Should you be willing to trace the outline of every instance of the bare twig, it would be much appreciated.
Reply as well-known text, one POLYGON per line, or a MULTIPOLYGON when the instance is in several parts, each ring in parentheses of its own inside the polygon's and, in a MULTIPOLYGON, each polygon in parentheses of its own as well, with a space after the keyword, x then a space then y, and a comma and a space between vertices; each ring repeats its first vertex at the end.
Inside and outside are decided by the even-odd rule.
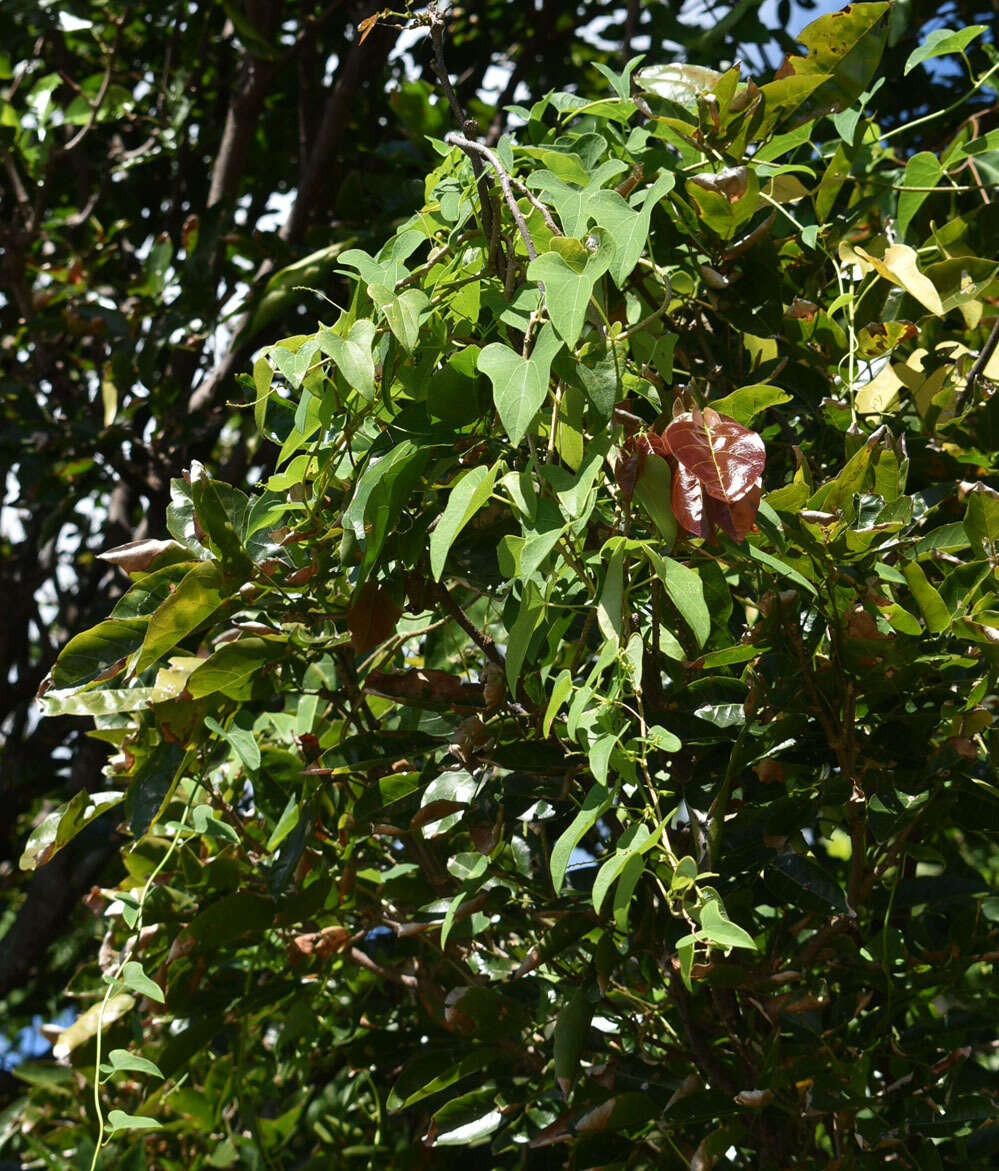
POLYGON ((980 353, 970 370, 964 387, 957 398, 954 409, 956 415, 960 414, 966 402, 973 392, 978 378, 987 365, 999 344, 999 316, 994 320, 991 332, 980 353))
POLYGON ((469 636, 486 656, 494 663, 500 667, 504 667, 504 659, 497 650, 493 639, 487 634, 479 630, 467 616, 444 585, 439 585, 438 592, 442 605, 447 612, 469 636))
POLYGON ((372 959, 363 951, 356 947, 350 947, 349 954, 352 960, 375 975, 403 987, 410 989, 417 989, 419 985, 418 980, 414 977, 383 966, 372 959))
POLYGON ((451 132, 445 138, 446 144, 457 146, 472 158, 475 153, 482 155, 494 170, 500 183, 503 193, 520 233, 530 260, 536 259, 537 253, 525 220, 514 195, 511 178, 494 152, 487 147, 456 132, 451 132))
MULTIPOLYGON (((461 133, 468 138, 474 138, 479 132, 478 124, 474 118, 469 117, 458 97, 450 78, 444 57, 443 40, 444 22, 437 10, 436 5, 432 3, 428 7, 427 15, 430 22, 431 41, 434 53, 433 69, 444 92, 461 133)), ((488 250, 491 263, 494 256, 497 237, 496 224, 489 192, 489 184, 485 175, 482 160, 477 154, 470 156, 478 191, 483 231, 489 243, 488 250)))
POLYGON ((510 180, 512 184, 542 215, 547 225, 554 235, 563 236, 564 234, 560 227, 556 224, 545 204, 537 198, 525 184, 515 177, 511 176, 510 180))
MULTIPOLYGON (((443 36, 444 22, 432 2, 428 7, 427 15, 430 22, 431 40, 434 52, 433 68, 462 134, 469 136, 477 136, 479 129, 477 121, 468 115, 461 104, 450 78, 445 62, 443 50, 443 36)), ((477 179, 483 170, 481 160, 474 159, 473 170, 477 179)))

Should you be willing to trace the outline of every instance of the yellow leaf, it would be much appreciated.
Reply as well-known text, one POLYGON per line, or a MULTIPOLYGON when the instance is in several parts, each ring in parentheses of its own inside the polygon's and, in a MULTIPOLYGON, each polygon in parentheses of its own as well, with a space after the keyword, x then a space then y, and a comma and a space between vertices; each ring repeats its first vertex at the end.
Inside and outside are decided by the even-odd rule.
POLYGON ((886 249, 882 260, 868 253, 857 244, 852 250, 860 260, 868 263, 878 274, 909 293, 933 314, 940 317, 944 316, 944 309, 940 296, 932 282, 918 269, 916 252, 909 246, 902 244, 895 244, 886 249))
POLYGON ((898 401, 898 391, 903 385, 903 381, 887 361, 874 378, 857 390, 855 398, 856 410, 862 414, 881 414, 891 409, 898 401))

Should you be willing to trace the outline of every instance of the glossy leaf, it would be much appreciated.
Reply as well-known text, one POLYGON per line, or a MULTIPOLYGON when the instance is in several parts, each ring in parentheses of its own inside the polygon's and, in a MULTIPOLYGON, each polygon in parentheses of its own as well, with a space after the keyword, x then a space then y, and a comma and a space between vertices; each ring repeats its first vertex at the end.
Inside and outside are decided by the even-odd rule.
POLYGON ((611 805, 611 791, 600 784, 594 784, 590 789, 580 809, 569 826, 559 838, 552 849, 550 866, 552 882, 556 892, 561 890, 571 854, 585 835, 593 826, 599 816, 611 805))
POLYGON ((21 870, 33 870, 43 865, 90 823, 121 802, 123 798, 123 793, 111 791, 91 794, 81 790, 61 808, 47 815, 29 836, 20 858, 19 865, 21 870))
POLYGON ((223 578, 219 566, 212 562, 205 562, 192 569, 182 580, 175 590, 154 613, 149 620, 134 671, 138 674, 155 662, 195 630, 223 604, 223 578))
POLYGON ((747 496, 756 486, 764 470, 766 456, 764 443, 758 434, 709 408, 702 411, 696 410, 680 416, 667 427, 664 436, 670 451, 686 471, 695 476, 708 495, 730 505, 747 496))

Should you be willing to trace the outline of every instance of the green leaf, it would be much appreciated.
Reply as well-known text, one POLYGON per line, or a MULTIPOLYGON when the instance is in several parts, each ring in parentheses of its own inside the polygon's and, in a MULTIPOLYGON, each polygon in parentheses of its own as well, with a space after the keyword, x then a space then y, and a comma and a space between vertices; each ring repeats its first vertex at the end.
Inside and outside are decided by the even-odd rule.
POLYGON ((756 944, 750 935, 743 929, 729 920, 719 899, 715 898, 706 902, 700 912, 700 926, 705 937, 712 943, 723 948, 741 948, 756 950, 756 944))
POLYGON ((635 267, 647 243, 652 213, 655 207, 675 186, 675 175, 670 171, 663 171, 647 191, 640 211, 636 211, 616 190, 600 190, 588 201, 587 210, 599 226, 607 230, 616 250, 610 268, 611 276, 618 288, 623 288, 626 280, 635 267))
POLYGON ((841 911, 846 911, 846 902, 842 891, 816 861, 800 854, 792 852, 784 852, 777 855, 767 867, 767 875, 778 872, 782 877, 801 889, 811 900, 804 909, 816 909, 811 903, 817 901, 819 910, 824 910, 823 904, 841 911))
MULTIPOLYGON (((227 485, 218 485, 208 474, 203 464, 194 459, 190 471, 190 483, 195 516, 208 540, 217 550, 227 573, 244 580, 252 573, 253 563, 243 545, 241 538, 220 493, 221 488, 231 500, 235 494, 227 485)), ((245 515, 245 498, 240 494, 236 498, 239 502, 238 511, 245 515)), ((241 528, 243 518, 241 514, 237 520, 241 528)))
POLYGON ((226 729, 211 716, 206 716, 204 722, 209 729, 228 743, 248 771, 254 772, 259 768, 261 759, 260 749, 251 731, 234 723, 226 729))
POLYGON ((556 545, 568 526, 564 523, 562 515, 551 500, 543 499, 538 501, 537 514, 531 527, 525 522, 525 537, 519 559, 519 576, 525 580, 535 574, 556 545))
POLYGON ((587 359, 576 362, 575 371, 593 410, 600 420, 609 421, 618 398, 620 382, 620 376, 614 350, 606 347, 594 352, 591 345, 587 344, 583 351, 587 359))
POLYGON ((543 718, 543 735, 546 740, 549 736, 552 724, 559 710, 572 689, 572 675, 568 669, 563 669, 557 678, 543 718))
POLYGON ((557 894, 561 891, 570 856, 580 841, 595 823, 599 816, 609 808, 612 800, 612 791, 596 783, 590 789, 579 812, 554 845, 550 860, 550 866, 553 885, 557 894))
POLYGON ((739 389, 722 398, 709 402, 710 407, 720 413, 731 417, 744 426, 749 426, 755 417, 767 408, 791 401, 791 396, 780 388, 769 384, 754 384, 739 389))
POLYGON ((610 238, 601 231, 596 251, 590 249, 590 239, 598 235, 595 230, 587 239, 586 243, 575 239, 554 236, 550 244, 550 250, 539 255, 529 265, 527 275, 530 280, 543 282, 545 287, 545 305, 556 331, 570 349, 575 345, 583 326, 595 283, 609 267, 614 256, 615 247, 610 238))
POLYGON ((223 895, 200 911, 189 923, 187 929, 193 937, 207 947, 217 949, 243 936, 268 930, 274 922, 276 905, 273 899, 250 891, 242 890, 223 895))
POLYGON ((566 237, 577 239, 582 236, 592 215, 591 206, 592 199, 607 180, 627 170, 628 165, 622 160, 608 160, 594 170, 584 188, 571 185, 549 170, 534 171, 528 178, 528 186, 546 193, 556 210, 566 237))
POLYGON ((761 86, 770 125, 775 115, 796 125, 821 115, 840 111, 853 103, 868 87, 882 56, 889 29, 890 4, 886 3, 857 3, 818 18, 804 28, 797 38, 809 51, 806 57, 789 56, 782 68, 783 77, 761 86))
POLYGON ((53 684, 59 688, 77 687, 90 682, 118 663, 123 670, 128 656, 141 646, 146 635, 148 620, 145 616, 122 619, 107 619, 73 637, 64 647, 54 665, 51 674, 53 684))
POLYGON ((624 547, 619 541, 613 549, 607 567, 597 609, 597 618, 598 626, 605 639, 617 643, 620 638, 622 623, 624 547))
POLYGON ((638 822, 631 826, 621 835, 615 852, 603 862, 594 881, 591 896, 595 912, 599 914, 604 900, 612 885, 633 856, 647 852, 659 838, 661 829, 651 830, 642 822, 638 822))
POLYGON ((157 1129, 162 1127, 162 1123, 150 1117, 127 1114, 119 1109, 112 1109, 109 1113, 107 1118, 110 1134, 123 1130, 146 1129, 157 1129))
POLYGON ((116 1071, 120 1070, 142 1072, 163 1078, 163 1074, 156 1064, 143 1056, 119 1048, 111 1051, 107 1057, 111 1068, 116 1071))
POLYGON ((140 673, 174 647, 217 611, 224 601, 222 586, 223 579, 220 567, 214 562, 205 562, 196 566, 183 578, 175 591, 158 608, 150 618, 135 669, 135 675, 140 673))
POLYGON ((576 989, 559 1013, 556 1021, 553 1038, 554 1048, 554 1069, 556 1082, 566 1097, 575 1081, 593 1014, 593 1006, 582 987, 576 989))
POLYGON ((611 755, 619 737, 612 733, 604 733, 591 743, 588 750, 588 759, 593 776, 599 785, 605 786, 611 755))
POLYGON ((975 39, 988 30, 986 25, 972 25, 956 31, 944 28, 931 31, 922 45, 910 54, 904 67, 904 75, 908 75, 916 66, 927 60, 943 55, 961 52, 975 39))
POLYGON ((699 647, 703 646, 710 634, 711 618, 704 596, 703 582, 695 571, 667 557, 661 556, 647 545, 643 548, 657 575, 662 582, 671 601, 692 632, 699 647))
POLYGON ((90 823, 123 800, 124 794, 116 791, 90 793, 81 789, 63 806, 47 816, 31 833, 20 858, 19 867, 23 870, 33 870, 47 862, 65 845, 90 823))
POLYGON ((368 284, 367 291, 373 302, 383 314, 392 332, 407 352, 412 353, 419 339, 421 317, 429 308, 429 298, 421 289, 411 288, 398 295, 379 283, 368 284))
POLYGON ((634 496, 647 512, 666 543, 665 547, 668 552, 675 543, 678 527, 671 503, 671 473, 667 461, 655 453, 648 453, 634 487, 634 496))
POLYGON ((963 525, 963 529, 976 554, 995 564, 999 555, 999 492, 980 482, 974 485, 966 495, 966 511, 963 525))
POLYGON ((627 932, 630 905, 636 886, 644 871, 645 861, 641 851, 629 855, 620 875, 614 894, 613 905, 614 923, 620 932, 627 932))
POLYGON ((148 705, 165 698, 160 689, 149 687, 133 687, 129 688, 86 691, 79 692, 50 690, 38 700, 44 716, 72 715, 105 716, 118 713, 143 709, 148 705))
POLYGON ((375 393, 375 366, 371 348, 376 337, 374 324, 369 320, 363 318, 353 321, 345 338, 338 335, 333 329, 322 327, 318 333, 320 348, 335 362, 349 385, 358 391, 366 401, 373 402, 375 393))
POLYGON ((800 586, 813 596, 817 596, 818 592, 815 586, 810 582, 798 571, 780 559, 760 549, 751 543, 747 542, 739 547, 744 551, 754 560, 766 566, 782 577, 800 586))
POLYGON ((517 614, 510 632, 505 664, 506 676, 511 696, 516 696, 519 676, 531 640, 544 615, 544 602, 536 586, 533 581, 526 584, 517 614))
POLYGON ((389 1110, 396 1111, 406 1109, 420 1101, 453 1085, 460 1080, 489 1066, 500 1051, 491 1045, 466 1053, 455 1062, 452 1053, 447 1051, 422 1055, 410 1062, 402 1072, 388 1096, 386 1104, 389 1110))
POLYGON ((503 1121, 504 1114, 495 1107, 495 1089, 477 1089, 451 1100, 434 1115, 434 1133, 433 1146, 476 1146, 484 1138, 496 1131, 503 1121))
POLYGON ((696 939, 694 935, 689 934, 677 941, 676 948, 680 966, 680 973, 684 984, 689 991, 693 990, 691 974, 695 952, 696 939))
POLYGON ((916 190, 904 190, 899 194, 897 216, 899 234, 902 239, 906 236, 910 222, 924 201, 928 198, 929 192, 918 188, 931 188, 936 186, 943 172, 943 167, 937 155, 924 151, 913 155, 907 162, 901 186, 908 188, 916 188, 916 190))
POLYGON ((547 397, 551 363, 562 344, 551 325, 547 324, 540 331, 529 359, 525 359, 503 343, 491 343, 482 350, 478 358, 478 369, 487 375, 492 383, 494 401, 504 427, 512 444, 519 444, 547 397))
POLYGON ((939 592, 929 581, 919 562, 911 561, 902 565, 902 572, 929 631, 933 633, 941 633, 951 626, 951 616, 939 592))
POLYGON ((286 653, 286 644, 281 640, 251 636, 243 636, 236 640, 223 644, 198 666, 188 678, 186 688, 190 695, 196 699, 217 692, 234 699, 248 699, 256 674, 286 653))
POLYGON ((759 182, 755 171, 745 167, 725 169, 717 174, 705 172, 688 179, 685 184, 686 192, 696 206, 699 216, 709 228, 723 239, 730 239, 735 233, 737 228, 751 218, 757 208, 759 200, 759 182))
POLYGON ((650 66, 639 71, 635 76, 635 81, 646 91, 679 105, 692 112, 697 111, 697 99, 712 93, 723 75, 719 72, 699 65, 672 63, 650 66))
POLYGON ((159 815, 178 781, 186 760, 186 754, 182 746, 173 742, 164 740, 159 743, 142 763, 141 769, 131 782, 125 796, 125 810, 129 820, 130 831, 136 838, 144 835, 159 815))
POLYGON ((161 988, 147 976, 141 964, 136 961, 128 961, 124 965, 118 978, 123 985, 131 991, 160 1003, 164 1003, 164 995, 161 988))
POLYGON ((440 580, 449 550, 459 533, 490 497, 501 465, 497 463, 489 467, 482 465, 473 468, 464 474, 452 485, 446 506, 431 534, 430 541, 430 565, 434 580, 440 580))

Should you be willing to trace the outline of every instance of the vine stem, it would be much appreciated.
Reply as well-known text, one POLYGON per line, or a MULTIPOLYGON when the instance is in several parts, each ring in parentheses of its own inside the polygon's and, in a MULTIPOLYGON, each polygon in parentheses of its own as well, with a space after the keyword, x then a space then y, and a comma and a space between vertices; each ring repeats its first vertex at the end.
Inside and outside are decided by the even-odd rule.
POLYGON ((999 68, 999 62, 990 68, 972 87, 967 93, 943 110, 932 112, 913 121, 894 128, 882 135, 880 141, 884 142, 899 134, 944 116, 965 104, 999 68))
MULTIPOLYGON (((122 950, 114 972, 108 981, 108 986, 102 1001, 97 1023, 94 1083, 94 1104, 98 1122, 97 1140, 89 1171, 96 1171, 105 1136, 105 1120, 100 1099, 100 1072, 103 1030, 105 1013, 116 983, 130 952, 127 944, 122 950)), ((144 905, 151 886, 174 852, 182 836, 182 831, 192 804, 193 790, 184 809, 175 835, 164 855, 148 877, 138 900, 138 914, 133 929, 136 937, 141 930, 144 905)))

